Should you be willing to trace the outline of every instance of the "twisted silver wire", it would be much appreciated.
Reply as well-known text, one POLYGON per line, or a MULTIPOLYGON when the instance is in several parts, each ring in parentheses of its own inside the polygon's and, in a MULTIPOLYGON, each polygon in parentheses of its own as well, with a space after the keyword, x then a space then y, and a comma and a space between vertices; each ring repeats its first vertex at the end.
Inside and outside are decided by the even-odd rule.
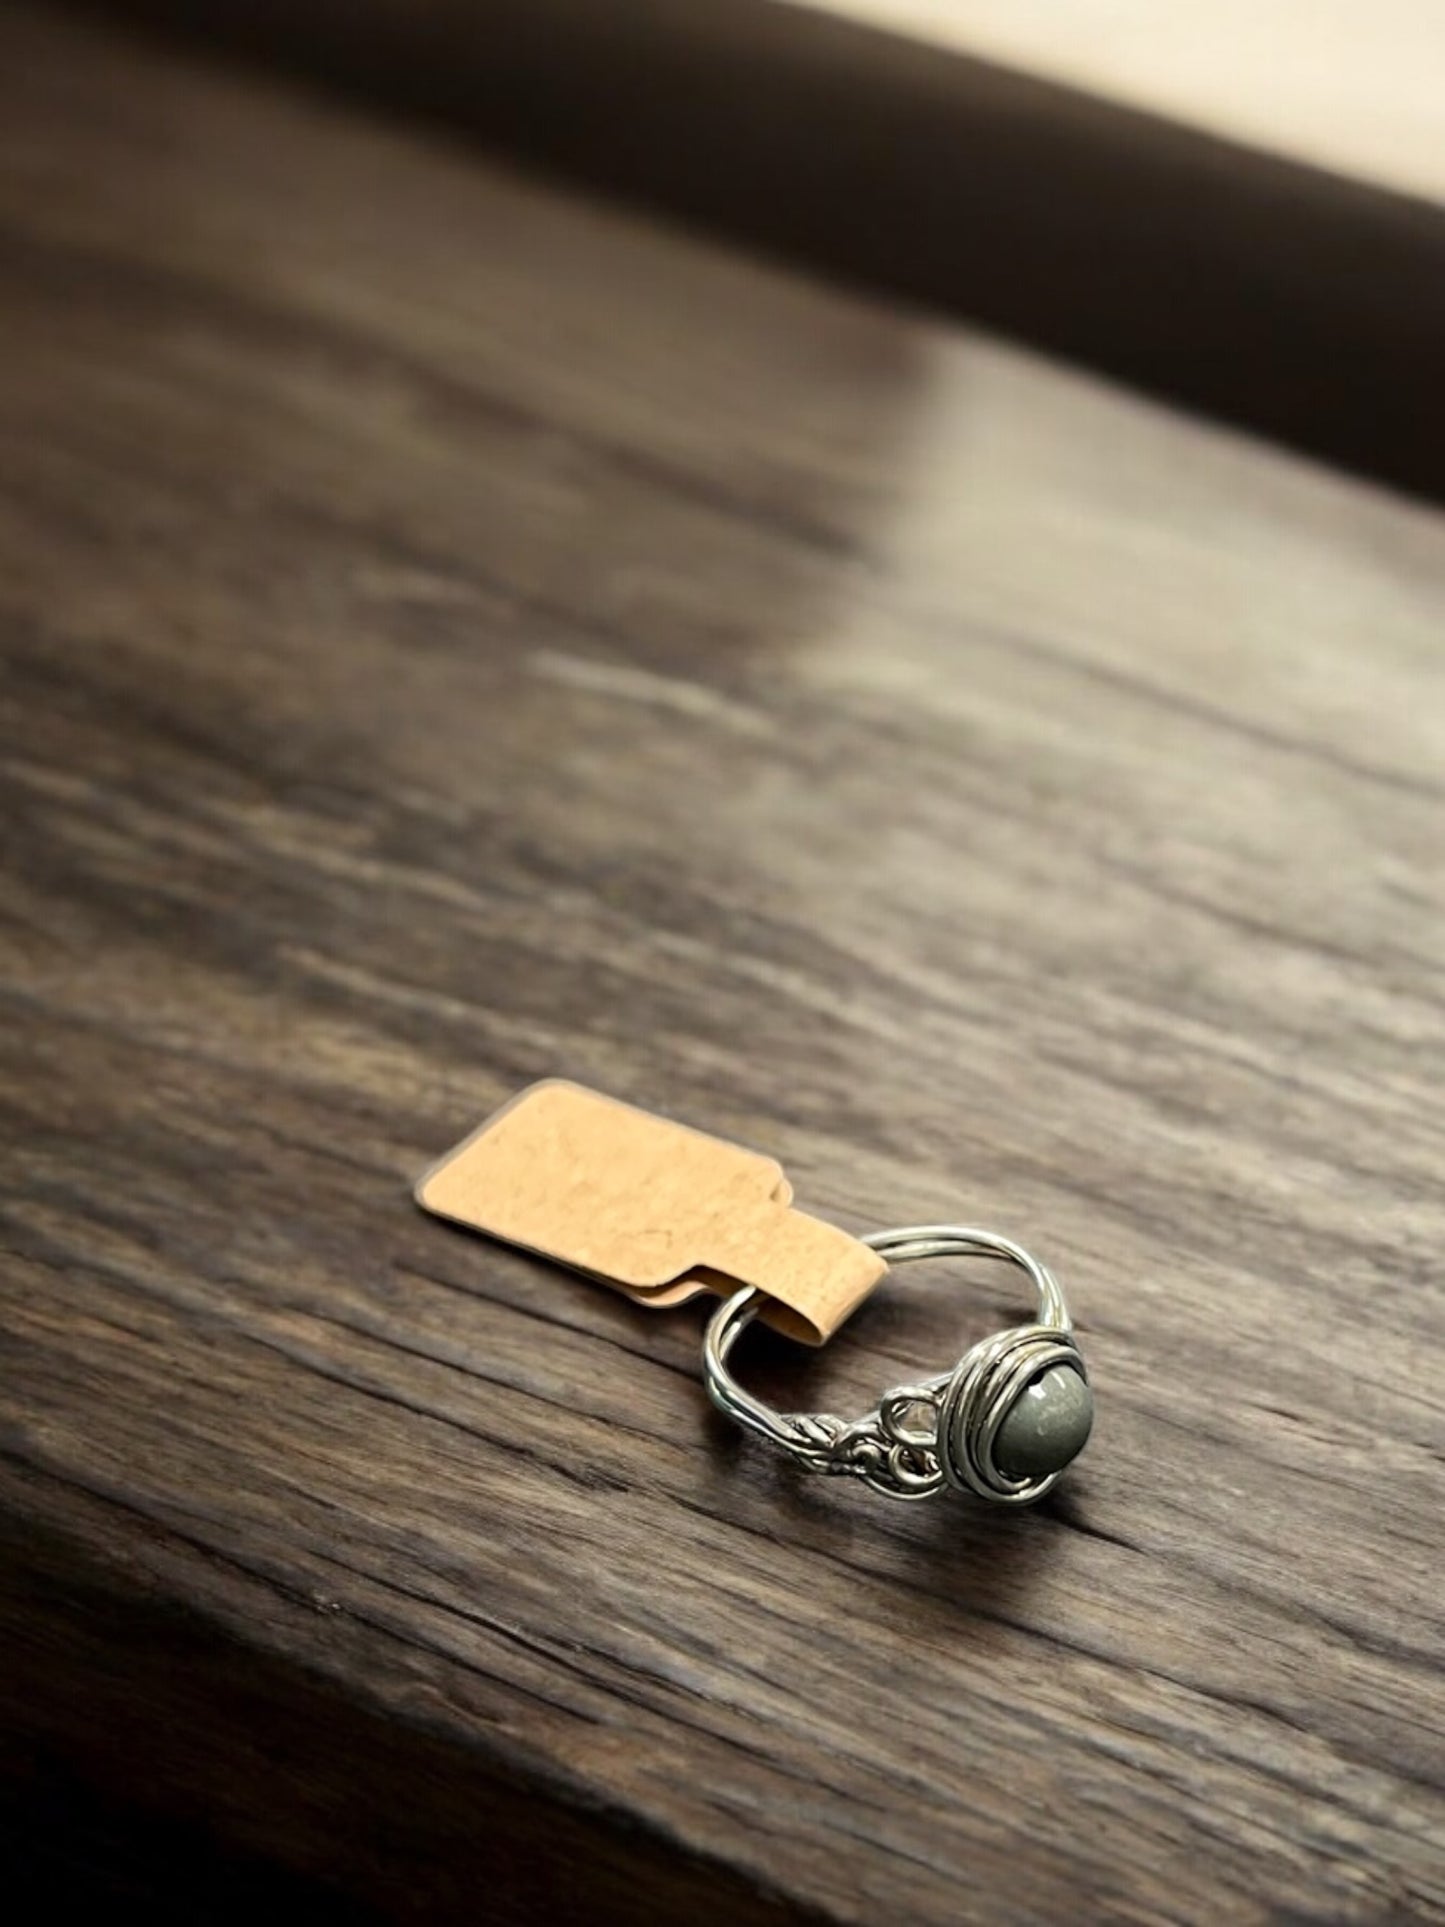
POLYGON ((976 1345, 949 1371, 887 1392, 873 1411, 850 1423, 832 1414, 783 1414, 742 1388, 727 1362, 741 1334, 763 1308, 764 1296, 754 1287, 744 1287, 721 1304, 708 1325, 703 1342, 704 1380, 713 1403, 740 1425, 764 1438, 810 1471, 860 1478, 876 1491, 904 1500, 923 1499, 951 1484, 1002 1504, 1030 1503, 1052 1488, 1058 1473, 1038 1478, 1011 1477, 998 1466, 993 1454, 999 1430, 1022 1386, 1056 1363, 1065 1362, 1084 1373, 1063 1294, 1050 1271, 1013 1240, 970 1226, 926 1225, 874 1232, 862 1240, 892 1264, 953 1256, 991 1259, 1013 1264, 1029 1276, 1037 1297, 1037 1323, 1005 1331, 976 1345))

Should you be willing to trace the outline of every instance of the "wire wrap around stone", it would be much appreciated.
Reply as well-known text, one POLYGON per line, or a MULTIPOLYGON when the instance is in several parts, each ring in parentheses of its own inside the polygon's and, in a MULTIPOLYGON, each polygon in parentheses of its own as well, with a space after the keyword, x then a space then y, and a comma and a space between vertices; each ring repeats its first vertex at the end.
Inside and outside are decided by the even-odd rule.
POLYGON ((749 1287, 727 1299, 713 1316, 704 1339, 704 1376, 711 1400, 739 1424, 767 1439, 808 1470, 857 1478, 884 1495, 905 1500, 925 1499, 947 1488, 967 1490, 994 1503, 1031 1504, 1051 1490, 1064 1468, 1026 1473, 999 1464, 999 1437, 1022 1396, 1048 1373, 1063 1365, 1089 1383, 1063 1296, 1051 1273, 1013 1241, 969 1226, 919 1226, 874 1233, 863 1240, 891 1262, 954 1256, 1000 1259, 1027 1272, 1038 1299, 1038 1321, 998 1333, 973 1346, 951 1371, 888 1391, 873 1411, 852 1422, 828 1413, 784 1415, 744 1390, 732 1375, 727 1360, 739 1336, 761 1308, 761 1294, 749 1287))

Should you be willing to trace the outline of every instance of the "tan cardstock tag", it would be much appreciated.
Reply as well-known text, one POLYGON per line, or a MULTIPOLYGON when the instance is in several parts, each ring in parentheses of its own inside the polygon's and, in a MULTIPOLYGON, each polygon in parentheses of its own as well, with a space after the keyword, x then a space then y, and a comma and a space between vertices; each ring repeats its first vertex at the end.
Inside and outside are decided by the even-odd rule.
POLYGON ((671 1307, 706 1290, 725 1292, 740 1284, 756 1285, 771 1301, 762 1315, 790 1335, 819 1345, 839 1327, 885 1273, 886 1263, 860 1240, 791 1208, 791 1186, 777 1161, 562 1080, 547 1080, 524 1089, 428 1170, 414 1189, 422 1208, 601 1279, 653 1308, 671 1307))

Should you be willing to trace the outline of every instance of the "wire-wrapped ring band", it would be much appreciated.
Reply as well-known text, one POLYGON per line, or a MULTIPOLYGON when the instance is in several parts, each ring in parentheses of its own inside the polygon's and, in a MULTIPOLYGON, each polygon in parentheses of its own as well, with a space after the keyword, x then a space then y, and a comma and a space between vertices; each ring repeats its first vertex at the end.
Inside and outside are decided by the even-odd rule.
POLYGON ((763 1436, 809 1470, 861 1478, 876 1491, 901 1499, 922 1499, 951 1486, 996 1502, 1020 1506, 1044 1497, 1086 1440, 1092 1421, 1092 1394, 1062 1293, 1051 1273, 1020 1246, 1000 1236, 968 1226, 918 1226, 872 1233, 863 1240, 891 1263, 955 1256, 998 1259, 1026 1272, 1037 1292, 1037 1322, 1002 1332, 972 1347, 951 1371, 886 1392, 874 1411, 850 1423, 830 1414, 781 1414, 740 1387, 727 1364, 738 1337, 762 1307, 761 1294, 751 1286, 722 1302, 705 1331, 703 1350, 705 1381, 713 1402, 741 1425, 763 1436))

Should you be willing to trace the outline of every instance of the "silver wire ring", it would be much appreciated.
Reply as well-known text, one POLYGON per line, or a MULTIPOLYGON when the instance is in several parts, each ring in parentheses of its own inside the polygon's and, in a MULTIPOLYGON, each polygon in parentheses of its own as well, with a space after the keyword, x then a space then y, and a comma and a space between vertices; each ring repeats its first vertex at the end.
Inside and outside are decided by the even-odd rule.
POLYGON ((997 1503, 1023 1505, 1044 1497, 1085 1442, 1092 1420, 1092 1394, 1062 1292, 1048 1269, 1010 1239, 968 1226, 917 1226, 871 1233, 862 1240, 892 1263, 951 1256, 998 1259, 1013 1264, 1028 1274, 1037 1295, 1038 1321, 1004 1331, 972 1347, 951 1371, 886 1392, 874 1411, 851 1423, 830 1414, 782 1414, 740 1387, 727 1365, 736 1340, 763 1308, 763 1294, 747 1286, 723 1302, 710 1320, 703 1341, 704 1380, 713 1403, 741 1425, 763 1437, 810 1471, 860 1478, 875 1491, 903 1500, 923 1499, 952 1486, 997 1503))

